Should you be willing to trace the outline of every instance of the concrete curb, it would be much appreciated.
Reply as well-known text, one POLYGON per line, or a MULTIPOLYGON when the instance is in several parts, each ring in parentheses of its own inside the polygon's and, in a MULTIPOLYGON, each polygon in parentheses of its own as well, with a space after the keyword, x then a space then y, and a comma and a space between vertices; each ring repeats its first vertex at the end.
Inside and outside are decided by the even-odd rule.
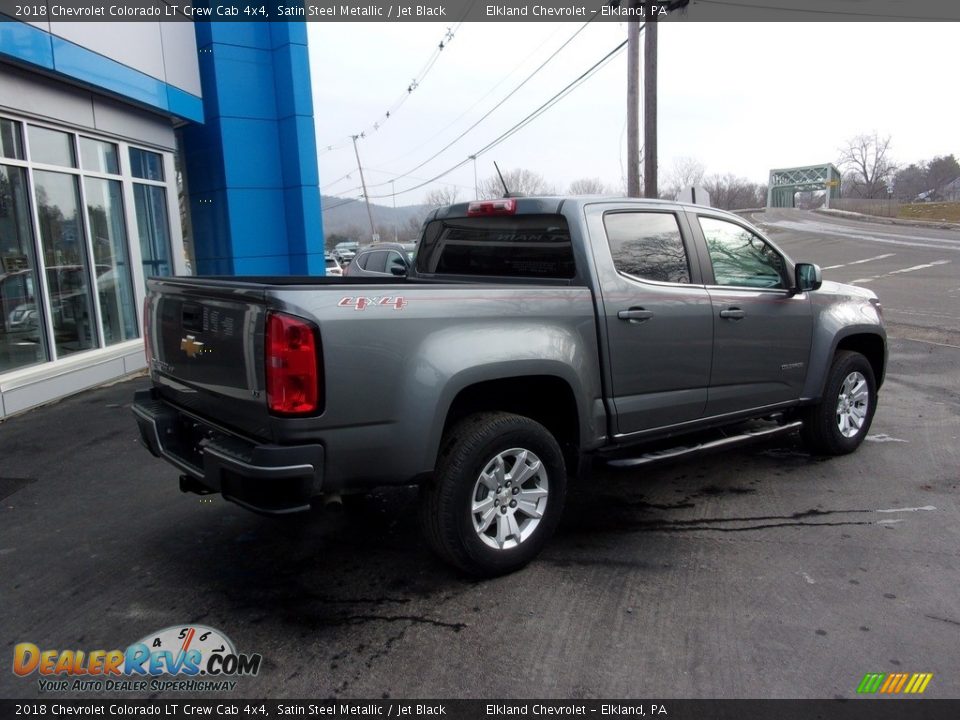
POLYGON ((812 211, 819 214, 878 224, 884 224, 950 230, 960 230, 960 223, 933 221, 914 220, 876 216, 846 211, 820 208, 812 211))

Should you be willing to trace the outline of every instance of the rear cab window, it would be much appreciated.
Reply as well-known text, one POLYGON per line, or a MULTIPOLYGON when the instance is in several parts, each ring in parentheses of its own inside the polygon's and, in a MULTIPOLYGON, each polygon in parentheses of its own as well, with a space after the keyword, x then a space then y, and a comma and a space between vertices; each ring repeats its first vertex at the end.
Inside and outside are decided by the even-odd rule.
POLYGON ((532 214, 504 217, 471 217, 438 219, 427 224, 415 258, 417 273, 425 274, 540 279, 573 279, 576 273, 573 249, 568 224, 563 215, 545 214, 532 214))

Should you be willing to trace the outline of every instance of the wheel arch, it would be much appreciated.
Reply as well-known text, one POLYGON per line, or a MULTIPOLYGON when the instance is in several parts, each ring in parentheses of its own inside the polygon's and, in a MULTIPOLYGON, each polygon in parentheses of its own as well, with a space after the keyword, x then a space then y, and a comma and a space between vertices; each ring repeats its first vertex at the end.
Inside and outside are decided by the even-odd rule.
POLYGON ((887 362, 887 350, 886 335, 882 327, 871 325, 848 327, 834 335, 827 343, 823 337, 816 334, 811 354, 810 370, 800 399, 806 404, 819 401, 823 394, 831 367, 838 351, 843 350, 855 351, 865 356, 873 369, 877 390, 883 383, 887 362))
POLYGON ((462 388, 456 393, 447 409, 442 428, 441 437, 458 421, 474 413, 488 411, 508 412, 527 417, 541 424, 555 437, 563 452, 569 471, 575 471, 581 444, 581 414, 573 388, 567 380, 556 375, 538 374, 510 376, 476 382, 462 388))

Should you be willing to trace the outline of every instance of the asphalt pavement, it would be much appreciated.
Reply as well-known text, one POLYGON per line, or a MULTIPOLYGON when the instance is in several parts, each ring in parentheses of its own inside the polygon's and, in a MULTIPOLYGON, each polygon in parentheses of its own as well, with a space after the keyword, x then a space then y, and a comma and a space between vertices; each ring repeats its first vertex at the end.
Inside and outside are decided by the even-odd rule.
MULTIPOLYGON (((811 458, 793 437, 655 468, 599 471, 590 484, 574 487, 560 531, 543 555, 526 570, 484 583, 463 578, 429 554, 417 531, 415 491, 379 491, 362 506, 277 519, 260 517, 215 497, 180 494, 175 470, 142 449, 129 407, 134 390, 147 385, 144 377, 93 390, 0 424, 0 639, 7 669, 16 643, 85 650, 122 648, 165 627, 196 622, 222 630, 241 651, 264 656, 259 675, 241 679, 230 697, 406 698, 852 698, 865 672, 933 672, 925 697, 960 697, 960 461, 960 234, 909 227, 876 226, 778 210, 756 217, 794 258, 823 264, 826 278, 860 283, 879 292, 890 327, 890 365, 870 438, 856 454, 836 459, 811 458)), ((0 671, 0 698, 39 696, 37 675, 21 678, 0 671)))

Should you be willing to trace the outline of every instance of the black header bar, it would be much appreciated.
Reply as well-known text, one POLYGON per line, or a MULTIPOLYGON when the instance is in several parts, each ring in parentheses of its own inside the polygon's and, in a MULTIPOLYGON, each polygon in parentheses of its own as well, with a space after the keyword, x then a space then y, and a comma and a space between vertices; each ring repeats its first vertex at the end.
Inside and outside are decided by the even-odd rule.
POLYGON ((403 0, 198 0, 194 2, 164 0, 0 0, 0 13, 8 19, 42 23, 47 21, 146 22, 209 21, 278 22, 300 21, 321 22, 508 22, 603 21, 622 22, 630 20, 687 21, 778 21, 787 22, 852 21, 896 22, 915 21, 960 21, 960 4, 954 0, 690 0, 686 3, 667 0, 661 3, 641 3, 637 9, 630 0, 600 0, 544 0, 537 2, 517 0, 425 0, 418 2, 403 0))
POLYGON ((195 700, 171 694, 168 698, 151 700, 113 699, 81 700, 47 698, 24 700, 0 700, 0 718, 32 717, 155 717, 173 720, 202 717, 265 718, 313 717, 334 720, 441 720, 572 720, 578 718, 596 718, 600 720, 893 720, 954 720, 960 716, 960 700, 910 699, 900 698, 833 700, 436 700, 264 700, 195 700))

